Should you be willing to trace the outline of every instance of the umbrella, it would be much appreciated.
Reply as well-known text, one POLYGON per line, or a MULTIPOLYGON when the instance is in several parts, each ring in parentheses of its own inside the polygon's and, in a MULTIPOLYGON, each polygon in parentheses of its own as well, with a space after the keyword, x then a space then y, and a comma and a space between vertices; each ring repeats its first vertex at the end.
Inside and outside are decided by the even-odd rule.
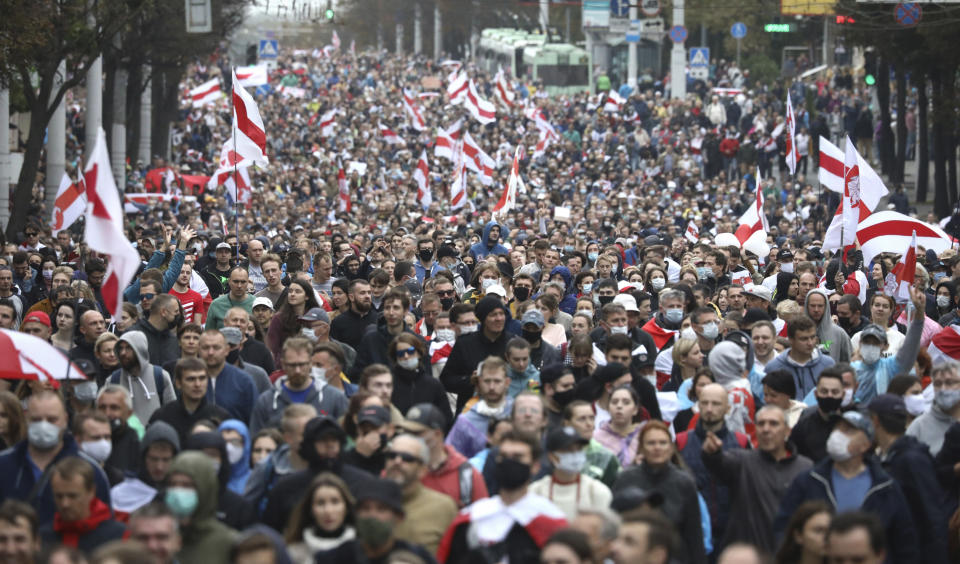
POLYGON ((0 379, 11 379, 52 381, 55 387, 58 386, 58 380, 86 380, 86 376, 66 355, 46 341, 28 334, 4 329, 0 329, 0 359, 5 359, 0 365, 0 379))

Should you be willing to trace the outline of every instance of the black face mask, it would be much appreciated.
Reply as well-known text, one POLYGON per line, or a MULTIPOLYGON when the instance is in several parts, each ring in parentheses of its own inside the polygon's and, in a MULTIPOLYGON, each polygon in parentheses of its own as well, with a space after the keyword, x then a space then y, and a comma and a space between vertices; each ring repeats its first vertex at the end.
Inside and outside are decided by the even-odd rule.
POLYGON ((843 397, 839 398, 821 397, 817 395, 816 398, 818 406, 824 413, 833 413, 838 411, 842 405, 843 397))
POLYGON ((514 290, 514 295, 515 299, 519 302, 526 301, 529 297, 530 293, 530 289, 526 287, 515 287, 514 290))
POLYGON ((561 408, 565 408, 569 403, 575 399, 575 387, 570 389, 562 392, 555 392, 553 395, 553 401, 561 408))
POLYGON ((127 428, 127 424, 125 420, 117 418, 110 420, 111 432, 111 436, 115 437, 119 436, 123 434, 127 428))
POLYGON ((454 298, 441 298, 440 300, 441 306, 444 311, 449 311, 453 306, 455 302, 454 298))
POLYGON ((532 345, 540 342, 541 338, 542 331, 531 331, 526 329, 522 329, 522 336, 526 341, 532 345))
POLYGON ((597 297, 602 307, 612 302, 616 296, 601 296, 603 295, 597 297))
POLYGON ((525 485, 528 481, 531 474, 531 470, 530 466, 508 458, 505 458, 496 462, 495 471, 495 477, 502 490, 515 490, 525 485))
POLYGON ((420 250, 418 254, 419 257, 422 262, 426 262, 431 260, 433 256, 433 250, 420 250))
POLYGON ((841 327, 845 329, 849 329, 852 325, 852 317, 838 317, 838 323, 841 327))
POLYGON ((240 357, 240 349, 232 350, 228 353, 226 358, 226 362, 231 365, 235 365, 240 357))

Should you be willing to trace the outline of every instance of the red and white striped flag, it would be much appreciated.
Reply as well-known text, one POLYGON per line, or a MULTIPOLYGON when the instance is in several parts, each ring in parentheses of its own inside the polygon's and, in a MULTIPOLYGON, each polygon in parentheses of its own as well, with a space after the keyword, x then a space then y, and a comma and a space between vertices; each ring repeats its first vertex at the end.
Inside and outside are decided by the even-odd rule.
POLYGON ((119 319, 123 298, 123 292, 135 275, 140 265, 139 255, 127 238, 123 226, 123 209, 118 190, 111 172, 110 162, 104 130, 99 127, 96 141, 84 172, 84 180, 88 202, 85 218, 84 240, 90 250, 107 256, 107 268, 101 287, 104 305, 114 319, 119 319))
POLYGON ((341 46, 341 41, 338 34, 336 30, 332 30, 331 44, 335 49, 339 49, 341 46))
POLYGON ((73 182, 68 175, 64 174, 59 187, 54 204, 51 225, 51 232, 55 236, 62 230, 69 228, 84 212, 88 203, 82 174, 77 182, 73 182))
POLYGON ((437 135, 434 146, 434 156, 444 158, 452 162, 457 158, 454 153, 456 142, 460 137, 460 131, 463 119, 459 119, 451 126, 445 130, 441 129, 437 129, 437 135))
POLYGON ((519 173, 519 164, 522 154, 522 146, 518 145, 516 149, 509 178, 500 199, 493 209, 493 217, 503 217, 508 212, 516 207, 517 195, 524 187, 522 178, 519 173))
POLYGON ((502 67, 499 68, 495 78, 495 91, 498 98, 505 107, 509 109, 513 107, 516 94, 502 67))
POLYGON ((625 101, 614 89, 610 89, 604 98, 603 111, 607 113, 619 113, 620 107, 625 101))
POLYGON ((425 121, 419 108, 417 107, 415 94, 407 89, 403 89, 403 103, 404 109, 410 119, 411 124, 414 129, 418 131, 422 131, 426 128, 425 121))
POLYGON ((457 141, 455 149, 454 175, 450 187, 450 209, 455 210, 464 206, 467 200, 466 187, 466 169, 465 162, 466 160, 463 149, 464 141, 461 139, 457 141))
POLYGON ((406 145, 405 141, 396 133, 392 130, 381 123, 379 125, 379 129, 381 136, 387 144, 396 145, 406 145))
POLYGON ((465 156, 465 166, 472 171, 477 173, 482 184, 489 186, 493 184, 493 173, 496 166, 496 161, 480 148, 468 132, 463 136, 463 152, 465 156))
POLYGON ((477 91, 474 81, 472 79, 468 81, 468 87, 464 104, 467 109, 474 118, 480 123, 485 125, 496 121, 496 109, 494 105, 481 97, 477 91))
POLYGON ((910 245, 897 263, 887 275, 885 279, 884 293, 895 298, 898 303, 905 303, 911 300, 910 291, 910 287, 915 283, 917 247, 917 238, 916 231, 913 230, 910 245))
POLYGON ((762 188, 761 177, 757 170, 756 194, 754 204, 749 206, 739 219, 739 226, 733 234, 727 233, 721 233, 716 236, 715 241, 716 245, 720 247, 730 245, 735 245, 745 250, 752 252, 759 257, 766 257, 770 250, 766 242, 766 238, 769 228, 764 209, 764 200, 762 188))
POLYGON ((193 107, 201 107, 208 104, 214 103, 222 98, 221 86, 219 78, 214 78, 194 88, 189 91, 189 97, 193 107))
POLYGON ((952 238, 938 226, 929 224, 894 211, 885 210, 871 214, 859 224, 857 231, 857 240, 860 245, 865 264, 869 264, 877 255, 897 249, 902 249, 911 244, 913 233, 917 236, 917 244, 927 249, 932 249, 939 254, 952 247, 953 242, 952 238))
POLYGON ((425 211, 432 202, 432 195, 429 180, 429 167, 425 148, 420 157, 413 175, 418 187, 418 191, 417 200, 425 211))
POLYGON ((699 241, 699 229, 692 219, 690 220, 686 228, 684 235, 685 238, 692 243, 695 244, 699 241))
POLYGON ((266 65, 255 65, 253 66, 242 66, 236 68, 236 75, 240 82, 241 86, 248 87, 257 87, 268 83, 268 71, 266 65))
POLYGON ((799 160, 799 153, 795 141, 795 134, 796 124, 789 89, 787 95, 786 118, 785 124, 786 132, 786 163, 790 171, 791 176, 795 175, 797 164, 799 160))
POLYGON ((858 161, 859 154, 847 136, 844 163, 844 174, 845 184, 841 202, 825 234, 823 245, 823 250, 834 250, 853 245, 857 238, 858 225, 871 214, 871 210, 862 202, 865 194, 870 193, 875 195, 882 183, 878 186, 864 184, 858 161))
MULTIPOLYGON (((818 175, 819 180, 822 185, 833 192, 844 193, 844 168, 845 152, 821 136, 819 142, 820 157, 818 175)), ((857 165, 859 169, 861 186, 870 186, 871 190, 862 190, 861 198, 871 212, 875 210, 881 198, 889 193, 887 189, 880 178, 868 163, 858 153, 857 158, 857 165)))
POLYGON ((352 208, 352 204, 349 191, 349 185, 345 175, 345 172, 339 160, 338 161, 338 174, 337 176, 340 202, 339 205, 339 210, 342 212, 351 212, 352 208))
POLYGON ((445 69, 449 67, 454 72, 458 71, 462 66, 461 62, 454 60, 447 59, 439 63, 440 67, 445 69))
POLYGON ((269 164, 266 154, 266 140, 264 124, 257 106, 251 95, 240 85, 234 70, 233 75, 233 134, 235 138, 236 152, 242 161, 249 161, 264 167, 269 164))
POLYGON ((547 149, 555 136, 554 134, 547 130, 541 130, 539 138, 532 155, 533 159, 537 159, 544 155, 547 149))
POLYGON ((336 120, 336 114, 339 112, 335 109, 331 109, 323 114, 320 118, 319 126, 322 137, 331 137, 337 125, 336 120))
POLYGON ((468 79, 466 73, 455 70, 448 75, 447 95, 448 95, 450 104, 457 105, 461 103, 466 99, 468 87, 468 79))

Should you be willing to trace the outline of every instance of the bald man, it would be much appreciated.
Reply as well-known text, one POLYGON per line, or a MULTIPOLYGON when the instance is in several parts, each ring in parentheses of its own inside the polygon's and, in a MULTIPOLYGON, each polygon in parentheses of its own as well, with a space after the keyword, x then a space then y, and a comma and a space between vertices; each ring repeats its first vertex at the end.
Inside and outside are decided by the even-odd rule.
POLYGON ((722 385, 713 383, 704 387, 698 394, 699 415, 693 428, 678 434, 677 439, 678 448, 686 463, 694 474, 698 488, 707 504, 710 513, 712 530, 715 539, 721 539, 729 519, 730 503, 728 488, 706 469, 700 454, 705 440, 710 433, 719 439, 725 449, 734 450, 746 448, 749 444, 749 439, 745 434, 729 430, 725 422, 725 417, 729 410, 728 394, 722 385))

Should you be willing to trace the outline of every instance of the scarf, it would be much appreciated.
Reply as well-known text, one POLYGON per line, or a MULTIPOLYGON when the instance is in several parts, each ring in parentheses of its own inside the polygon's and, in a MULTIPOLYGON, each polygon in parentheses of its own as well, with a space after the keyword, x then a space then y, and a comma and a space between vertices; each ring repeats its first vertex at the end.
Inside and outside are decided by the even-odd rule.
POLYGON ((488 418, 492 417, 494 418, 498 417, 504 413, 504 409, 506 406, 506 400, 500 406, 496 407, 489 406, 485 400, 482 399, 474 405, 474 409, 478 414, 488 418))
POLYGON ((304 543, 314 554, 334 549, 342 544, 355 538, 355 529, 350 526, 342 527, 342 531, 338 536, 328 537, 314 532, 314 529, 310 527, 304 529, 303 534, 303 539, 304 543))
POLYGON ((77 548, 80 537, 94 530, 103 522, 111 519, 111 511, 109 507, 95 496, 90 503, 90 509, 89 516, 83 520, 67 522, 62 520, 60 512, 55 513, 53 527, 54 531, 60 535, 63 544, 70 547, 77 548))

